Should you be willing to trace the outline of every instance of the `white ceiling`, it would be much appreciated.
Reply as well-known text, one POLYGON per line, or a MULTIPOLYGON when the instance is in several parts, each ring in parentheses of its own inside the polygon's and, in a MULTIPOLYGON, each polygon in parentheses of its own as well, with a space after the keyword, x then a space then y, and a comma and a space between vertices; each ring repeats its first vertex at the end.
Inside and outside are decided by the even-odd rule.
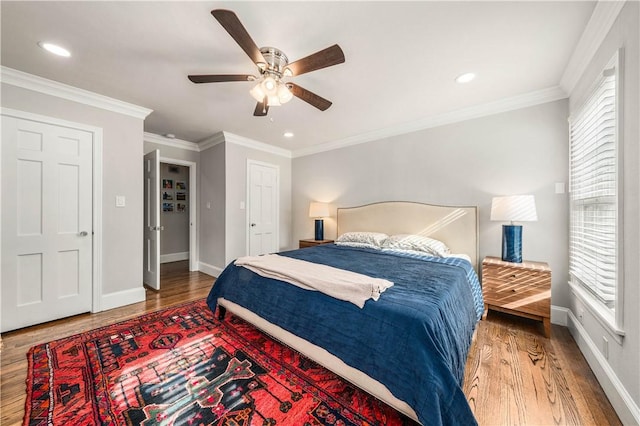
POLYGON ((222 131, 292 150, 338 141, 509 98, 556 88, 593 11, 596 2, 575 1, 563 2, 264 2, 93 2, 17 2, 1 1, 2 65, 155 110, 145 119, 145 131, 158 134, 173 133, 180 139, 197 142, 222 131), (334 102, 324 113, 296 98, 281 107, 271 107, 268 117, 253 117, 255 102, 249 94, 251 82, 232 82, 195 85, 186 79, 187 74, 256 74, 256 66, 210 14, 214 8, 233 9, 258 46, 273 46, 283 50, 292 62, 338 42, 345 54, 346 63, 295 77, 293 82, 334 102), (72 52, 71 58, 58 58, 37 47, 40 40, 60 43, 72 52), (476 80, 464 86, 454 82, 455 76, 469 71, 477 73, 476 80), (295 132, 294 139, 283 138, 283 131, 295 132))

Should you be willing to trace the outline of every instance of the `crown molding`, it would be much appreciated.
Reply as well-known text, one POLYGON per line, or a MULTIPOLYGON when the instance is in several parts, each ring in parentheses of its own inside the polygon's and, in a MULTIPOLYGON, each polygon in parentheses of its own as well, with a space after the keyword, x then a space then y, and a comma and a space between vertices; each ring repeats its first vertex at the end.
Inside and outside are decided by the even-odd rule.
POLYGON ((301 157, 332 150, 374 141, 386 138, 450 124, 496 114, 524 108, 567 98, 569 96, 558 86, 532 92, 488 103, 428 117, 423 119, 365 133, 327 143, 300 149, 293 151, 293 158, 301 157))
POLYGON ((217 133, 205 139, 204 139, 197 143, 199 151, 203 151, 214 146, 219 144, 225 142, 224 132, 221 131, 217 133))
POLYGON ((566 93, 571 94, 577 83, 599 48, 612 27, 625 4, 627 0, 617 0, 613 1, 598 1, 583 33, 574 50, 562 76, 559 84, 566 93))
POLYGON ((144 142, 148 142, 181 149, 189 150, 199 152, 200 150, 198 144, 189 141, 173 138, 168 138, 164 136, 153 133, 148 132, 144 132, 144 136, 143 138, 144 142))
POLYGON ((292 158, 292 152, 289 150, 271 145, 227 132, 223 132, 224 140, 227 142, 246 147, 262 151, 283 157, 288 158, 292 158))
POLYGON ((3 66, 1 66, 0 71, 2 83, 11 85, 91 106, 110 111, 126 115, 144 120, 153 110, 102 95, 82 89, 71 86, 52 80, 3 66))

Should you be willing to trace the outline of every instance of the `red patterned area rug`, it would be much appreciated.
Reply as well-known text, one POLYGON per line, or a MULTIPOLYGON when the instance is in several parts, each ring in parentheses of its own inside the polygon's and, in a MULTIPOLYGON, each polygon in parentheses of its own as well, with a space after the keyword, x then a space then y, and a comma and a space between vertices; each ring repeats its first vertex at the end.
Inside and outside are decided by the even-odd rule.
POLYGON ((33 347, 28 353, 29 365, 24 425, 220 425, 228 426, 271 425, 406 425, 414 423, 388 406, 287 347, 273 340, 242 320, 229 314, 224 321, 218 321, 203 300, 145 315, 109 326, 33 347))

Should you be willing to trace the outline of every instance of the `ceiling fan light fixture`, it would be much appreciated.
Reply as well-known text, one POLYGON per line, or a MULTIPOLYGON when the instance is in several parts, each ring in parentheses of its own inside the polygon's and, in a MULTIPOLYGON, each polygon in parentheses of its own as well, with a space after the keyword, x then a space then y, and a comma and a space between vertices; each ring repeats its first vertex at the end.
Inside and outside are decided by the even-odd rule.
POLYGON ((260 82, 253 87, 250 91, 251 96, 258 102, 262 102, 264 99, 266 95, 262 88, 262 86, 260 82))
POLYGON ((289 102, 293 97, 293 95, 286 85, 287 84, 280 83, 278 89, 278 97, 281 104, 283 104, 289 102))
POLYGON ((281 106, 281 103, 278 97, 279 96, 268 96, 268 100, 267 102, 268 106, 272 107, 273 106, 281 106))
POLYGON ((278 89, 278 83, 273 77, 269 76, 265 78, 264 79, 261 84, 262 85, 262 89, 269 97, 277 95, 278 89))
POLYGON ((296 76, 346 62, 341 47, 336 44, 291 63, 282 51, 273 47, 265 47, 259 48, 251 38, 237 16, 233 11, 222 9, 214 9, 210 13, 244 51, 258 68, 258 76, 242 74, 188 75, 188 79, 194 83, 211 83, 237 81, 255 81, 254 85, 249 91, 251 95, 257 102, 253 116, 266 116, 270 106, 278 106, 288 102, 295 96, 319 110, 324 111, 331 106, 331 102, 295 84, 283 81, 283 78, 296 76))

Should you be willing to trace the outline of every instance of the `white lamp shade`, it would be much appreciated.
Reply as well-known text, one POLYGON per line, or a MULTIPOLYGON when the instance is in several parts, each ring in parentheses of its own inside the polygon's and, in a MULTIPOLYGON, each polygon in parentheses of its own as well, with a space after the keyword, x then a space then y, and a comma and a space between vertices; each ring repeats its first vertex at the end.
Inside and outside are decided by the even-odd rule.
POLYGON ((286 84, 280 83, 278 89, 278 98, 281 104, 287 103, 288 102, 292 99, 293 95, 287 87, 286 84))
POLYGON ((330 217, 329 206, 327 203, 315 202, 311 202, 309 209, 309 217, 314 218, 330 217))
POLYGON ((264 91, 263 91, 260 82, 253 87, 250 91, 251 96, 258 102, 263 102, 266 95, 264 91))
POLYGON ((532 195, 519 195, 515 196, 509 196, 495 197, 492 199, 491 214, 491 221, 516 221, 520 222, 525 221, 537 221, 537 215, 534 196, 532 195))

